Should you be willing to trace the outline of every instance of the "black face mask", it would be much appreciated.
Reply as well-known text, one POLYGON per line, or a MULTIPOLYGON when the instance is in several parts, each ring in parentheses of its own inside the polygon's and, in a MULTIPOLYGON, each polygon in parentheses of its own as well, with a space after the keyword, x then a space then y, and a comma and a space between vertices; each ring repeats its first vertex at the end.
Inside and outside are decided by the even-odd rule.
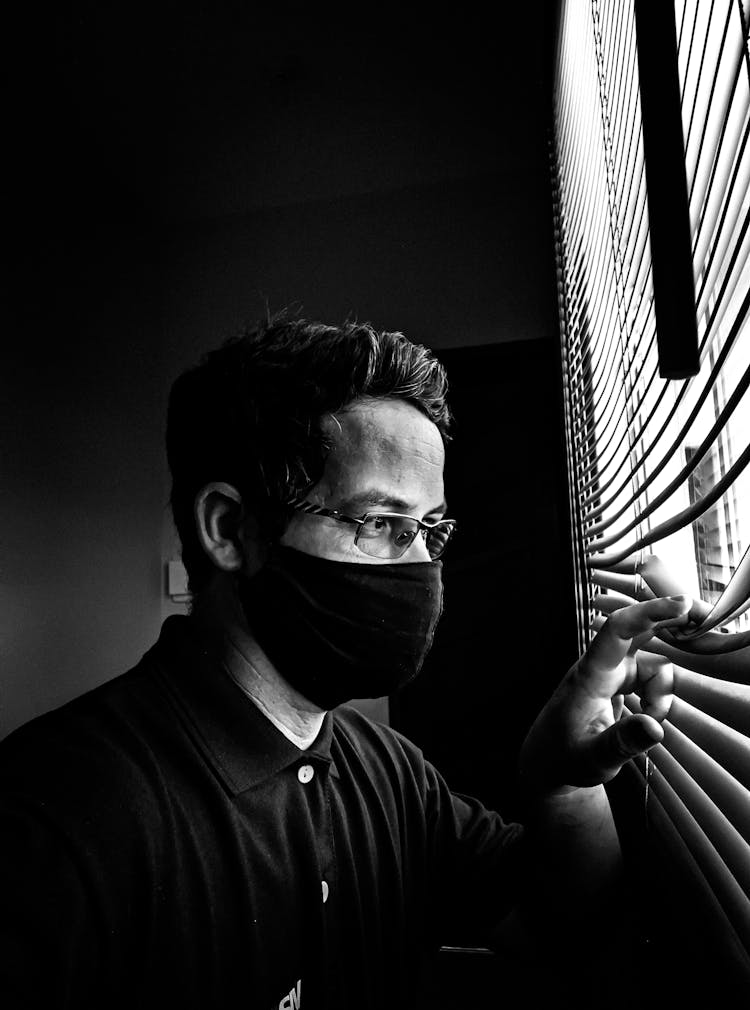
POLYGON ((252 578, 240 577, 240 597, 246 620, 259 645, 282 676, 307 699, 327 710, 353 698, 378 697, 390 694, 416 677, 429 650, 442 608, 441 561, 379 565, 332 561, 289 548, 273 546, 265 567, 252 578))

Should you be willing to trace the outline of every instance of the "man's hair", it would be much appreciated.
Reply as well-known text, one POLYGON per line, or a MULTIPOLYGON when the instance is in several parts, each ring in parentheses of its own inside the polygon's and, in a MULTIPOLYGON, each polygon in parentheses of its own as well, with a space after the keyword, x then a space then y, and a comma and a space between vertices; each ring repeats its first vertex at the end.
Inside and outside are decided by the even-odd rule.
POLYGON ((449 437, 450 413, 446 402, 447 382, 444 369, 428 348, 414 343, 398 332, 378 332, 368 323, 348 322, 338 327, 278 315, 206 354, 197 366, 178 377, 170 392, 166 436, 168 461, 172 476, 171 504, 192 592, 202 589, 213 568, 196 535, 193 508, 196 495, 208 483, 221 480, 238 488, 248 511, 254 514, 263 536, 272 541, 283 533, 290 515, 286 504, 291 497, 307 492, 322 476, 328 446, 320 425, 321 418, 362 397, 401 399, 412 404, 436 424, 445 442, 449 437))

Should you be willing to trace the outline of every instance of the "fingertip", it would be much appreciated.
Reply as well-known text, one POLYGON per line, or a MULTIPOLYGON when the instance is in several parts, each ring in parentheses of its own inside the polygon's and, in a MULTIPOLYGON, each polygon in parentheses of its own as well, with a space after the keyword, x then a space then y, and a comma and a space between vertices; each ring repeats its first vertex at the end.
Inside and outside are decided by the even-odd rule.
POLYGON ((664 730, 660 722, 650 715, 642 713, 643 717, 640 728, 643 733, 644 740, 648 742, 645 749, 649 749, 657 744, 662 742, 664 738, 664 730))
POLYGON ((660 724, 667 718, 671 709, 672 701, 672 697, 663 696, 652 702, 646 702, 642 697, 641 702, 642 713, 648 716, 660 724))
POLYGON ((634 753, 642 753, 663 741, 664 731, 660 723, 651 716, 640 712, 621 724, 629 739, 629 743, 634 753))

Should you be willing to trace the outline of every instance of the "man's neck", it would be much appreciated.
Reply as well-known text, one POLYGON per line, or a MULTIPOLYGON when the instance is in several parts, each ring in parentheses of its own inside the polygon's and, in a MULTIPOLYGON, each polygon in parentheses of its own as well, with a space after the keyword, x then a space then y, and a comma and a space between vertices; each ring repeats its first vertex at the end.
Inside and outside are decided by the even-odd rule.
POLYGON ((272 723, 292 742, 302 750, 309 748, 318 736, 326 713, 306 700, 278 673, 255 641, 244 633, 239 635, 228 632, 225 638, 225 646, 223 654, 224 667, 232 678, 272 723))
POLYGON ((319 734, 326 713, 295 690, 276 669, 250 633, 243 621, 235 599, 229 591, 228 585, 223 582, 196 599, 192 612, 192 618, 212 642, 228 674, 281 733, 302 750, 309 748, 319 734))

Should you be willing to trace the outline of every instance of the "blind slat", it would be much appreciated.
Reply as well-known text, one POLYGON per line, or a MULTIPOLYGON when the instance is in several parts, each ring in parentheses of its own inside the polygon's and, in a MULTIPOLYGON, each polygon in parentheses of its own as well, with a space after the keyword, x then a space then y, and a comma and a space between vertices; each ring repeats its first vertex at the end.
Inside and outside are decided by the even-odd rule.
POLYGON ((750 739, 708 715, 679 698, 675 696, 669 715, 669 721, 679 729, 717 762, 746 788, 750 788, 750 739))
MULTIPOLYGON (((675 666, 675 691, 683 700, 750 738, 750 686, 717 679, 675 666)), ((746 661, 750 664, 750 653, 746 661)))
POLYGON ((624 596, 628 597, 630 602, 637 601, 655 596, 637 576, 596 569, 592 569, 590 573, 591 582, 596 585, 613 590, 624 596), (637 588, 640 581, 641 589, 637 588))
POLYGON ((682 837, 719 900, 729 920, 745 948, 750 948, 750 902, 729 869, 681 798, 668 782, 658 768, 654 768, 649 781, 650 789, 659 800, 682 837))
MULTIPOLYGON (((608 568, 616 561, 623 560, 630 555, 661 540, 688 525, 693 521, 706 513, 709 509, 739 477, 750 462, 750 445, 748 445, 729 469, 704 496, 669 519, 650 529, 649 533, 624 547, 619 551, 609 555, 596 553, 588 560, 592 567, 608 568)), ((596 540, 589 548, 592 552, 598 550, 596 540)))
POLYGON ((748 911, 750 915, 750 846, 722 811, 663 745, 658 745, 649 752, 655 766, 695 820, 741 890, 748 901, 748 911))
MULTIPOLYGON (((714 801, 746 841, 750 838, 750 791, 739 783, 716 762, 673 725, 666 724, 664 752, 672 756, 679 764, 714 801)), ((743 872, 750 873, 750 858, 745 854, 743 872)))
POLYGON ((680 632, 674 636, 680 641, 689 638, 695 637, 721 625, 743 612, 750 604, 750 548, 745 552, 741 561, 723 592, 710 611, 693 631, 680 632))
POLYGON ((738 687, 750 685, 750 646, 729 653, 703 654, 683 651, 657 638, 649 640, 648 651, 664 656, 672 662, 676 669, 680 669, 720 681, 732 682, 738 687))
MULTIPOLYGON (((649 756, 684 802, 749 899, 750 892, 750 792, 738 782, 675 727, 666 721, 664 742, 651 748, 649 756), (726 800, 726 807, 718 803, 719 798, 726 800)), ((641 712, 638 696, 630 694, 626 699, 627 708, 633 713, 641 712)))
MULTIPOLYGON (((680 831, 656 794, 650 791, 648 806, 648 819, 653 828, 652 837, 665 851, 669 864, 679 867, 679 887, 686 890, 696 911, 691 931, 699 935, 701 948, 709 950, 732 990, 743 992, 750 984, 750 955, 728 918, 711 885, 680 831)), ((645 791, 645 779, 642 761, 634 760, 620 774, 629 772, 640 788, 645 791)))
MULTIPOLYGON (((691 613, 699 620, 694 630, 677 629, 660 633, 660 637, 668 644, 687 654, 697 653, 714 655, 740 651, 750 646, 750 632, 727 634, 715 634, 708 631, 747 609, 750 592, 750 550, 748 550, 717 602, 712 606, 700 600, 694 600, 691 613)), ((678 595, 684 591, 657 556, 651 555, 641 564, 635 565, 650 593, 636 590, 636 578, 618 574, 608 575, 606 571, 592 570, 591 582, 619 593, 615 598, 597 597, 591 604, 600 612, 610 614, 627 604, 628 600, 622 598, 644 599, 654 596, 678 595)))
MULTIPOLYGON (((699 465, 716 440, 719 434, 729 421, 750 385, 750 367, 748 367, 711 428, 694 452, 690 459, 663 489, 651 499, 647 507, 639 511, 637 518, 600 542, 600 549, 616 543, 681 488, 689 476, 699 465)), ((613 512, 587 530, 589 536, 596 535, 611 527, 641 495, 643 488, 639 487, 617 511, 613 512)), ((667 454, 651 472, 647 483, 651 484, 669 460, 667 454)))

